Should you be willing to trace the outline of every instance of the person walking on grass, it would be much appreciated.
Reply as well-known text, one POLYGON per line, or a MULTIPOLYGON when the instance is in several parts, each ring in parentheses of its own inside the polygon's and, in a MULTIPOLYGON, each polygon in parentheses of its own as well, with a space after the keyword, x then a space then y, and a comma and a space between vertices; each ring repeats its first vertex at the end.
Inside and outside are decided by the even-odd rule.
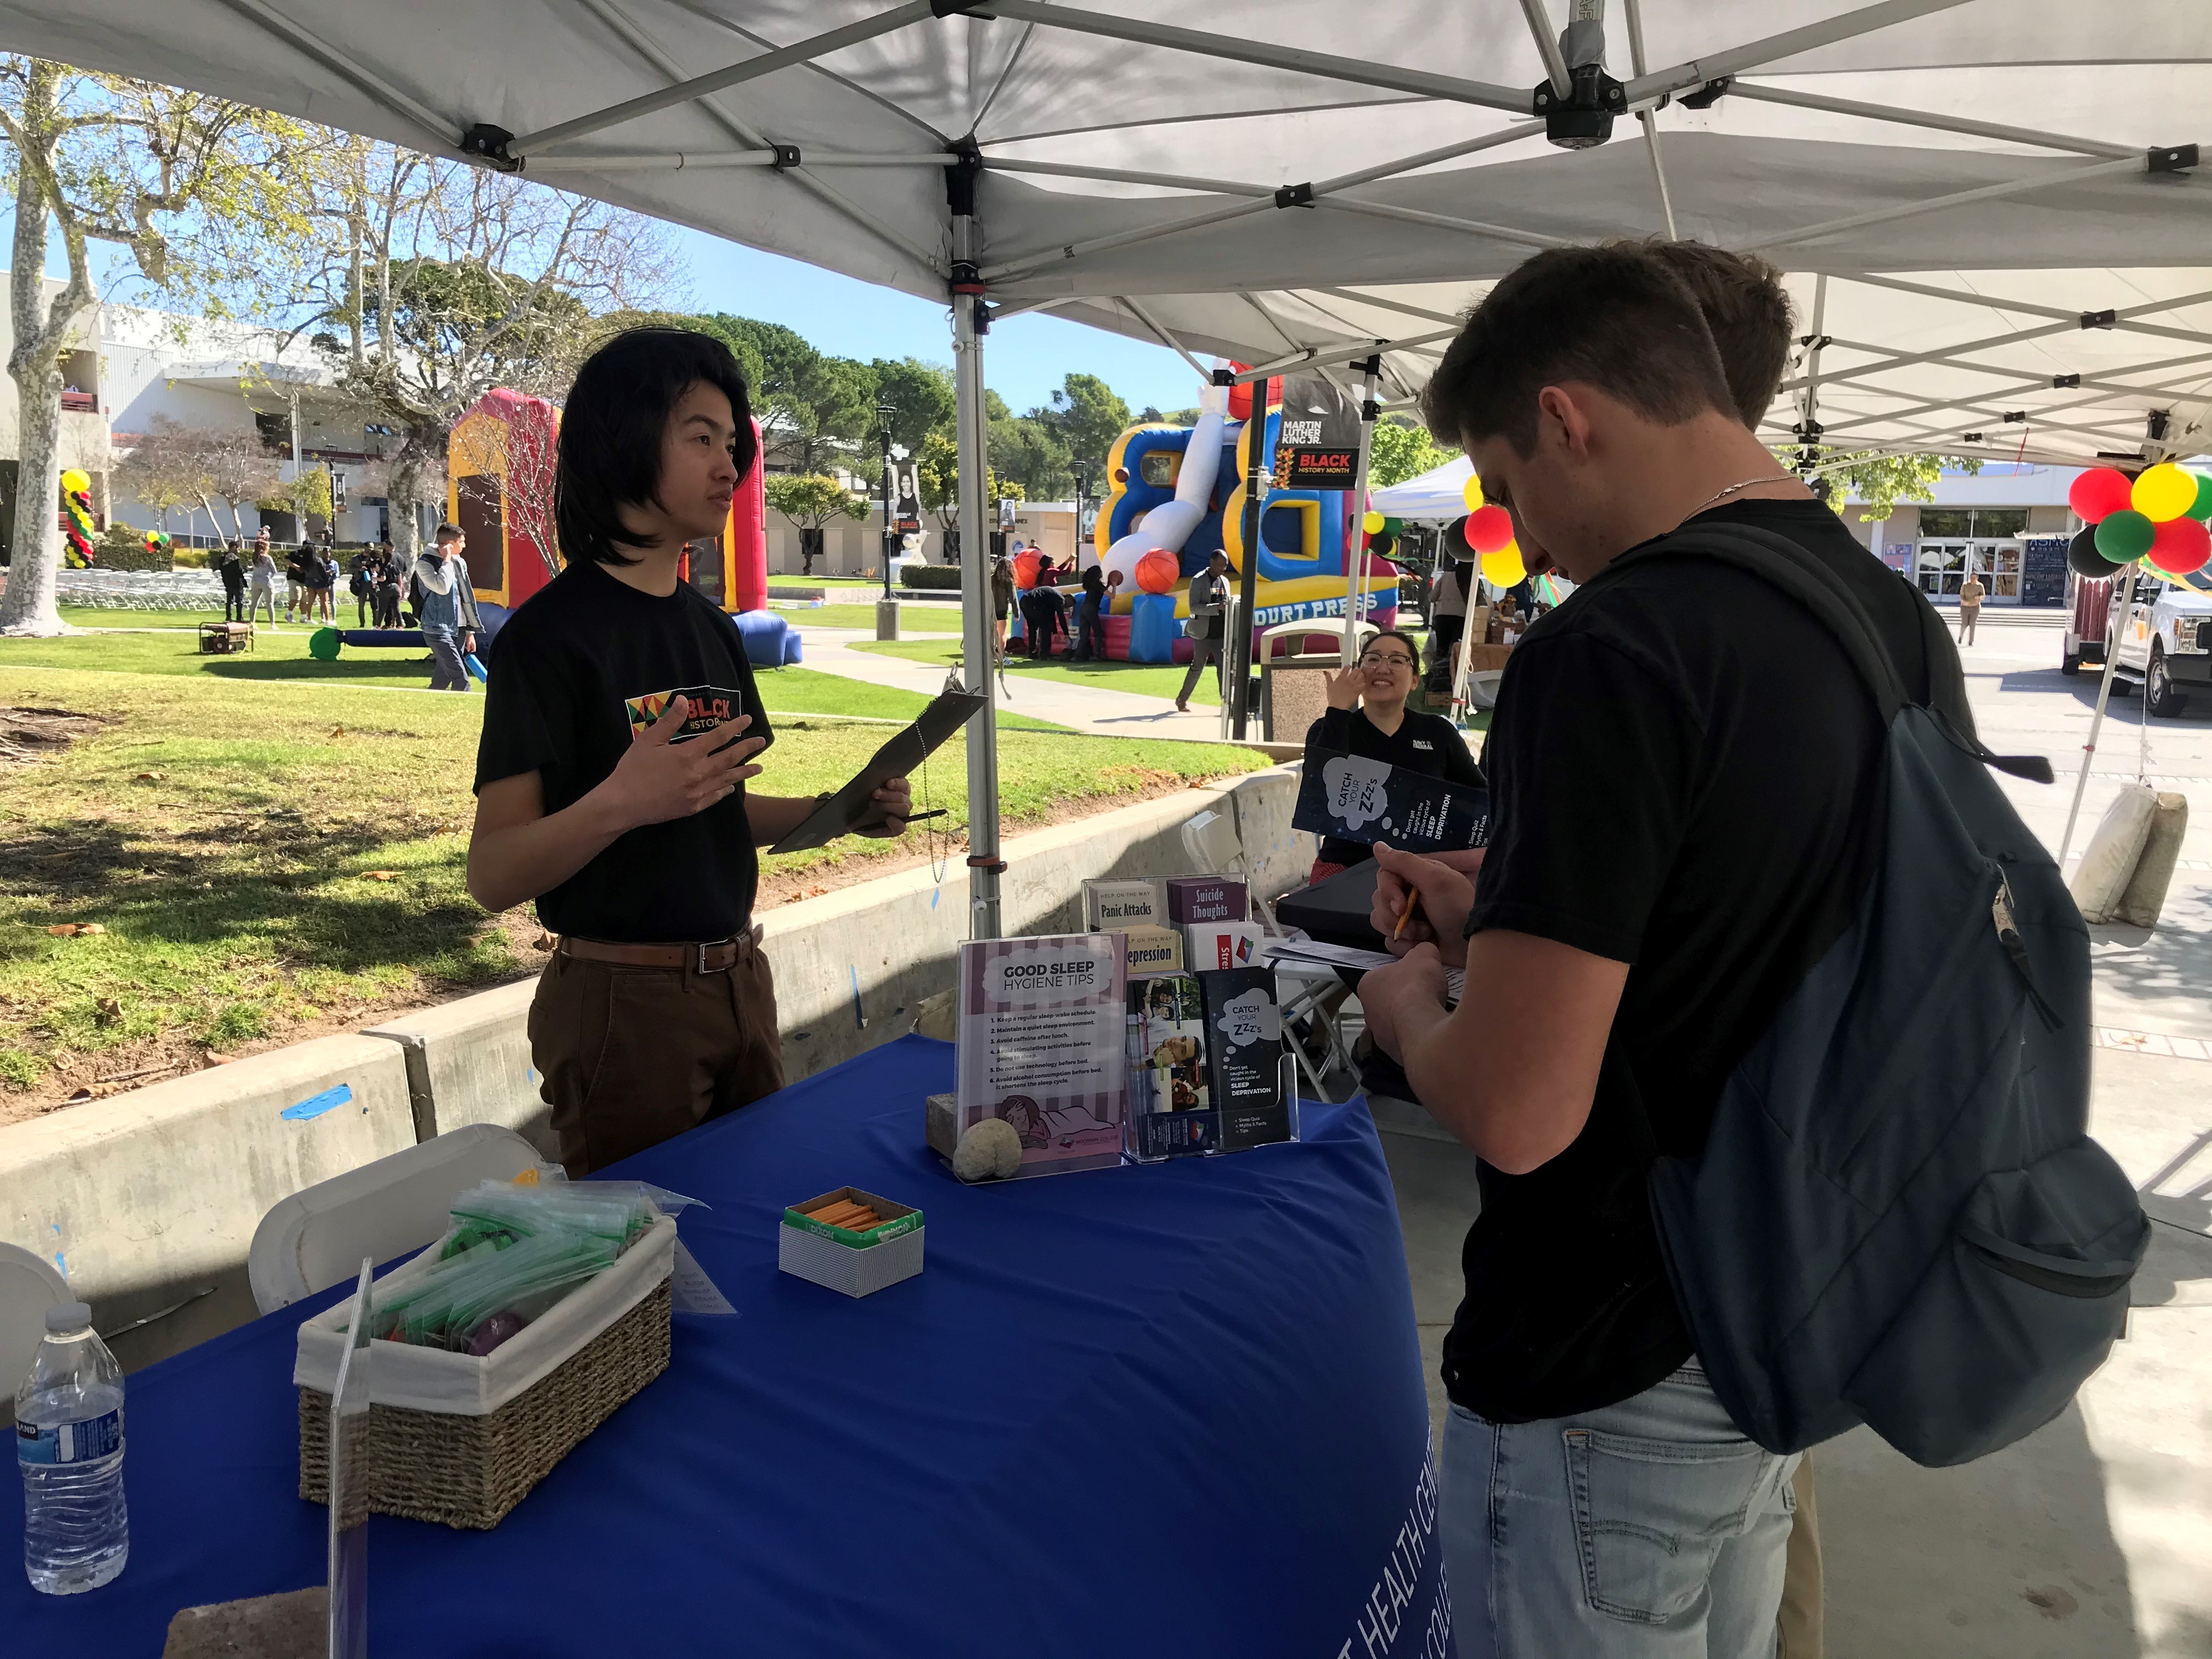
POLYGON ((1015 599, 1015 585, 1011 558, 1003 554, 994 559, 991 572, 991 586, 994 622, 994 650, 997 659, 1003 661, 1006 653, 1009 615, 1015 599))
POLYGON ((311 619, 312 605, 309 597, 307 563, 312 550, 308 544, 304 542, 287 552, 284 567, 287 595, 284 620, 288 623, 295 621, 295 614, 301 623, 311 619))
POLYGON ((381 568, 381 555, 374 545, 365 544, 349 562, 349 591, 356 600, 357 627, 367 628, 378 608, 377 584, 381 568))
POLYGON ((432 548, 418 557, 410 577, 421 629, 430 649, 432 666, 431 690, 465 691, 469 686, 465 658, 476 650, 476 632, 481 626, 465 556, 465 534, 449 522, 438 526, 432 548))
POLYGON ((1229 564, 1224 554, 1217 550, 1210 558, 1206 568, 1190 581, 1188 593, 1188 615, 1184 633, 1193 644, 1192 657, 1175 702, 1177 712, 1189 712, 1189 699, 1206 664, 1212 663, 1218 693, 1221 688, 1223 674, 1221 653, 1225 586, 1223 579, 1229 564))
POLYGON ((1979 611, 1988 591, 1978 574, 1970 568, 1959 596, 1959 641, 1962 644, 1973 644, 1979 611))
POLYGON ((392 543, 386 541, 378 544, 375 574, 375 625, 383 629, 398 629, 401 625, 401 572, 392 543))
POLYGON ((265 605, 270 628, 275 629, 276 620, 274 597, 276 567, 269 546, 267 534, 264 530, 257 539, 248 569, 248 600, 245 620, 252 622, 265 605))
POLYGON ((245 622, 246 578, 238 541, 231 540, 224 544, 216 556, 216 568, 225 593, 224 622, 245 622))

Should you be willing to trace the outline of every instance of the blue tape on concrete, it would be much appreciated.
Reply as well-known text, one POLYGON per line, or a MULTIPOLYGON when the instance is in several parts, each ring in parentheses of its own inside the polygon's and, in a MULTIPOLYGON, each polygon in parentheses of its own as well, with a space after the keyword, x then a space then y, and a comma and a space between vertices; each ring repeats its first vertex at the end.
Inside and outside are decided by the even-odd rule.
POLYGON ((352 1101, 353 1096, 349 1085, 343 1084, 311 1097, 283 1109, 279 1115, 286 1121, 310 1121, 352 1101))

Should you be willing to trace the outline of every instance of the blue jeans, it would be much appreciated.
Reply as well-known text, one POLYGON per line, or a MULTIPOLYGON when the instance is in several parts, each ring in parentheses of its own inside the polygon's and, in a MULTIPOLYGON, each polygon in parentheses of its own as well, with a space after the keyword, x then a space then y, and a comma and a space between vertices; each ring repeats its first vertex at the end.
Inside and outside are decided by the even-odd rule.
POLYGON ((456 636, 452 630, 426 626, 422 631, 432 657, 432 676, 429 690, 467 692, 469 687, 469 678, 456 636))
POLYGON ((1656 1386, 1625 1401, 1574 1418, 1496 1425, 1455 1404, 1449 1408, 1443 1442, 1439 1529, 1461 1659, 1771 1659, 1794 1502, 1790 1480, 1800 1458, 1772 1455, 1741 1435, 1693 1359, 1656 1386))

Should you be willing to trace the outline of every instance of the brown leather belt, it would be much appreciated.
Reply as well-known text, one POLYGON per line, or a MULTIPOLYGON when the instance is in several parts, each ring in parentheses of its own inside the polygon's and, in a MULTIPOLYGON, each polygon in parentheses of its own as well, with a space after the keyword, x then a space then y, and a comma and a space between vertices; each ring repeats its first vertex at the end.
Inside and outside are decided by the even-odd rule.
POLYGON ((574 958, 630 967, 669 969, 689 969, 701 974, 725 972, 750 959, 764 933, 757 924, 750 933, 716 941, 653 944, 625 944, 562 936, 556 949, 574 958))

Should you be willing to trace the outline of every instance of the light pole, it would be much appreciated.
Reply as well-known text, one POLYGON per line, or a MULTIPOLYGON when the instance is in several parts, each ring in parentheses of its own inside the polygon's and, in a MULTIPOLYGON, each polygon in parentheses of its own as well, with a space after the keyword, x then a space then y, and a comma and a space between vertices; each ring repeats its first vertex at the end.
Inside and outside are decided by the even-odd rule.
POLYGON ((1077 551, 1076 563, 1079 573, 1084 568, 1085 562, 1084 556, 1084 510, 1087 496, 1087 488, 1094 464, 1087 460, 1078 459, 1072 463, 1075 488, 1075 541, 1077 551))
POLYGON ((885 401, 876 405, 879 430, 884 524, 881 534, 881 557, 884 592, 877 605, 877 640, 891 641, 898 638, 898 609, 893 595, 891 570, 897 537, 894 528, 895 484, 892 469, 892 439, 891 422, 898 413, 895 406, 885 401))

